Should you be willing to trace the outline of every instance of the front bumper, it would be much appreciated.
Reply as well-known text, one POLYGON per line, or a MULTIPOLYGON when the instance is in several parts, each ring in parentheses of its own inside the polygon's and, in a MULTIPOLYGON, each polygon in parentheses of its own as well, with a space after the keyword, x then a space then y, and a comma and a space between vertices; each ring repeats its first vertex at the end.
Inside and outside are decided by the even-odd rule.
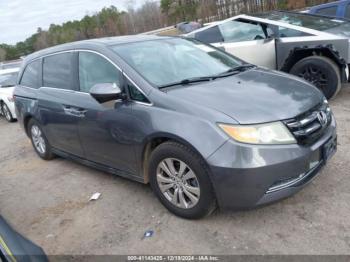
POLYGON ((317 142, 309 146, 295 145, 279 145, 269 146, 240 144, 232 140, 228 141, 212 155, 207 159, 211 170, 212 175, 211 179, 213 184, 219 206, 224 209, 245 209, 267 204, 291 196, 307 185, 311 180, 317 176, 326 163, 323 154, 324 145, 332 141, 336 141, 336 125, 334 117, 332 117, 332 122, 324 134, 317 142))

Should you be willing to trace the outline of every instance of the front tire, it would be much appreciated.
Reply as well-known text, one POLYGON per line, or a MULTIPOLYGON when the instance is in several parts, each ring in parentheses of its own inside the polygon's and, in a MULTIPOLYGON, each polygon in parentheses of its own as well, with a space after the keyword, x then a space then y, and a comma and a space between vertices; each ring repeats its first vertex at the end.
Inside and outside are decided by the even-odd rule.
POLYGON ((162 204, 171 212, 178 216, 189 219, 198 219, 210 214, 216 209, 216 201, 213 189, 209 176, 209 171, 204 161, 197 153, 185 146, 174 142, 165 142, 157 147, 152 153, 150 158, 149 167, 150 183, 154 192, 162 204))
POLYGON ((290 73, 305 79, 315 85, 319 89, 323 92, 327 99, 331 99, 335 97, 341 88, 341 81, 340 70, 336 63, 330 59, 326 57, 318 56, 310 56, 312 57, 307 57, 301 60, 294 65, 290 71, 290 73))
POLYGON ((41 158, 45 160, 50 160, 54 158, 54 154, 52 153, 52 149, 42 129, 40 124, 35 120, 30 118, 27 129, 27 133, 28 133, 35 151, 38 155, 41 158))
POLYGON ((15 121, 15 119, 14 119, 10 110, 6 104, 6 103, 3 102, 1 105, 1 107, 2 113, 7 121, 10 122, 10 123, 15 121))

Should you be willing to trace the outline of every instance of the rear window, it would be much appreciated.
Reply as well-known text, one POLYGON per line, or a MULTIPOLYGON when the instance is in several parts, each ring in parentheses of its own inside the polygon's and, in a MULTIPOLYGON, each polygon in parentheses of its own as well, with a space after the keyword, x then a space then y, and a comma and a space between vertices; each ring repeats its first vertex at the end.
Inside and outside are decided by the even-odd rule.
POLYGON ((64 53, 45 57, 43 60, 43 86, 61 89, 73 89, 72 86, 73 59, 73 53, 64 53))
POLYGON ((37 60, 28 64, 24 71, 20 84, 27 87, 35 88, 39 88, 40 84, 39 85, 40 60, 37 60))

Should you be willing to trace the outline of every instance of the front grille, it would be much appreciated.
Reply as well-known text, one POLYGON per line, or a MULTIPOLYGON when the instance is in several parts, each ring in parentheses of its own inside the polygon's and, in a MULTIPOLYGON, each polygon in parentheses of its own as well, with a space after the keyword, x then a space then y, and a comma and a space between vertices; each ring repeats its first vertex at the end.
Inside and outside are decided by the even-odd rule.
POLYGON ((288 128, 293 134, 297 140, 301 144, 310 144, 314 142, 320 138, 324 133, 331 123, 332 120, 331 111, 327 103, 322 103, 322 105, 319 105, 305 113, 298 116, 298 117, 284 121, 284 122, 288 128))

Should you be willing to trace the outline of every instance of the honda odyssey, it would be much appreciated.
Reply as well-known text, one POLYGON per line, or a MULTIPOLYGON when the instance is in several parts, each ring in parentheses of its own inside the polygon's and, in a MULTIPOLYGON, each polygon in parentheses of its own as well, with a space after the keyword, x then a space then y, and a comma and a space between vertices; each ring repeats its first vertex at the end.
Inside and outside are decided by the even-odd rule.
POLYGON ((317 88, 297 77, 248 64, 220 50, 192 39, 152 36, 129 36, 125 37, 107 38, 71 43, 39 51, 25 58, 15 92, 15 100, 17 116, 38 155, 47 161, 57 155, 92 167, 150 185, 162 204, 173 213, 184 218, 199 218, 209 214, 218 206, 222 208, 241 209, 263 205, 289 196, 298 191, 313 179, 336 151, 336 123, 325 97, 317 88))

